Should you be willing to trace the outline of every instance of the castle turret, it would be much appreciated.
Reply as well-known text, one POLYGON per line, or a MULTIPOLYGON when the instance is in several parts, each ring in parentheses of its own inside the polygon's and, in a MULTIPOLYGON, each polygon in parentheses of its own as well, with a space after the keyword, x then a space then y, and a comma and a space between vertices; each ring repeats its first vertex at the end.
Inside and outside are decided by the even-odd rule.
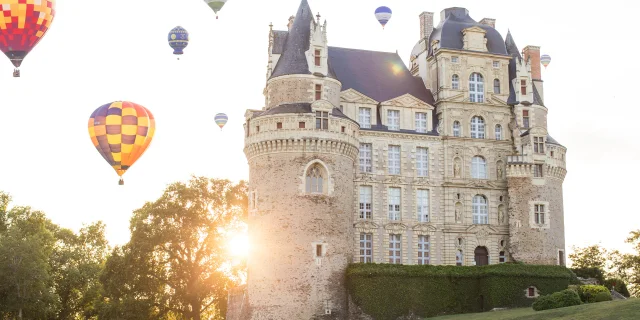
POLYGON ((277 59, 273 59, 275 52, 270 48, 270 68, 265 93, 266 106, 261 110, 248 110, 246 114, 244 151, 250 167, 249 180, 250 207, 249 214, 249 234, 251 246, 248 262, 247 289, 241 319, 309 319, 329 314, 331 319, 347 319, 347 296, 344 273, 349 262, 353 260, 353 214, 354 164, 358 155, 358 123, 345 116, 339 109, 341 83, 337 80, 329 65, 325 22, 321 26, 319 14, 314 17, 306 0, 302 0, 299 8, 288 31, 270 31, 271 46, 279 53, 277 59))

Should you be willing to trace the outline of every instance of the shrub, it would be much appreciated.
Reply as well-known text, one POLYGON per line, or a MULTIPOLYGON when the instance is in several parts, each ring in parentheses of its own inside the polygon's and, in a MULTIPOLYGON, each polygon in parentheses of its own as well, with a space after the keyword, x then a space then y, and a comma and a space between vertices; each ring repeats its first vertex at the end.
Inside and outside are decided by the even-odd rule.
POLYGON ((594 302, 612 301, 612 296, 610 292, 598 292, 594 297, 594 302))
POLYGON ((564 290, 548 295, 541 296, 534 302, 532 306, 535 311, 538 311, 552 309, 571 306, 582 304, 580 298, 576 291, 569 289, 564 290))
POLYGON ((605 287, 601 285, 583 285, 578 288, 578 291, 581 301, 591 303, 596 302, 595 299, 596 294, 603 292, 605 293, 609 293, 610 294, 609 290, 605 287))
POLYGON ((586 278, 593 278, 597 279, 599 283, 603 283, 604 281, 604 272, 602 269, 595 267, 591 268, 572 268, 571 270, 575 273, 577 277, 586 278))
POLYGON ((378 320, 394 320, 401 316, 412 314, 421 317, 431 317, 444 314, 452 314, 487 311, 497 307, 528 307, 536 300, 526 297, 526 289, 531 286, 535 286, 539 292, 547 294, 563 290, 568 286, 572 274, 566 267, 516 264, 502 264, 483 266, 449 266, 374 264, 351 264, 347 271, 347 277, 349 292, 354 301, 365 313, 378 320))
POLYGON ((603 285, 609 289, 610 291, 613 287, 613 289, 629 299, 630 295, 630 294, 627 287, 625 282, 621 279, 617 278, 609 278, 604 281, 603 285))

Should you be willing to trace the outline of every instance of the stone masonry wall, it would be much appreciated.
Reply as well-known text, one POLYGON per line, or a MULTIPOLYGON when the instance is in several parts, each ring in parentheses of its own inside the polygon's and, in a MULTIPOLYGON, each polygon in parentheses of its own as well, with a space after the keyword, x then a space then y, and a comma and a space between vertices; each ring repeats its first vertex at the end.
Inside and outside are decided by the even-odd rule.
POLYGON ((322 99, 327 100, 337 107, 340 101, 340 95, 341 83, 337 80, 326 78, 321 78, 311 75, 306 76, 302 75, 295 75, 293 76, 282 76, 269 80, 266 91, 267 101, 266 110, 282 104, 303 102, 310 103, 315 101, 315 84, 322 84, 322 99))
POLYGON ((510 236, 510 254, 515 260, 530 264, 557 264, 558 258, 558 250, 565 250, 563 207, 563 199, 562 180, 554 178, 543 179, 543 183, 532 181, 542 179, 534 179, 530 177, 508 177, 509 204, 510 236), (533 222, 533 203, 538 202, 547 204, 547 217, 548 227, 537 227, 533 222))
POLYGON ((244 319, 312 319, 320 316, 325 318, 325 304, 328 299, 333 314, 327 319, 347 319, 347 297, 344 273, 353 255, 352 244, 353 170, 354 164, 352 158, 339 154, 303 152, 263 154, 249 159, 250 171, 250 192, 257 192, 256 210, 250 211, 249 230, 251 245, 248 270, 248 311, 251 316, 244 319), (304 171, 308 164, 318 159, 328 167, 331 187, 329 195, 304 195, 304 171), (316 259, 316 243, 324 243, 326 252, 324 258, 316 259))

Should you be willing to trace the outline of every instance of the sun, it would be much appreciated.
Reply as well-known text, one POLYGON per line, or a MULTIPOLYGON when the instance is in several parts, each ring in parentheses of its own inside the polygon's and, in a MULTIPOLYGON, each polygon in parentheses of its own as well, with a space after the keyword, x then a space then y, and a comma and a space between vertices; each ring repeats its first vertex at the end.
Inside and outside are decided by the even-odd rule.
POLYGON ((231 256, 238 258, 243 258, 248 256, 249 246, 249 240, 246 232, 234 235, 230 238, 227 244, 227 248, 231 256))

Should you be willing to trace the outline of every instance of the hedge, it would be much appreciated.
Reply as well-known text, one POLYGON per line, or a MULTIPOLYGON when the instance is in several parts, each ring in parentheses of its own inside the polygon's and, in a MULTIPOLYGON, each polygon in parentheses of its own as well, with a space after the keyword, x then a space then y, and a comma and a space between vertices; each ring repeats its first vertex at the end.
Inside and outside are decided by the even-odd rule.
POLYGON ((610 294, 609 290, 604 286, 600 285, 583 285, 578 287, 578 293, 582 301, 588 303, 592 303, 596 302, 595 297, 597 294, 602 292, 610 294))
POLYGON ((355 303, 367 314, 378 320, 393 320, 404 315, 414 314, 421 317, 431 317, 439 315, 487 311, 497 307, 521 307, 530 306, 536 300, 525 296, 528 287, 535 286, 538 290, 538 294, 548 294, 566 289, 574 275, 570 270, 561 266, 549 266, 514 264, 503 264, 483 266, 455 266, 368 264, 351 264, 347 271, 347 281, 350 295, 355 303))
POLYGON ((533 303, 532 308, 536 311, 546 310, 571 306, 580 305, 582 302, 577 292, 571 289, 566 289, 561 291, 553 293, 549 295, 545 295, 540 297, 533 303))

